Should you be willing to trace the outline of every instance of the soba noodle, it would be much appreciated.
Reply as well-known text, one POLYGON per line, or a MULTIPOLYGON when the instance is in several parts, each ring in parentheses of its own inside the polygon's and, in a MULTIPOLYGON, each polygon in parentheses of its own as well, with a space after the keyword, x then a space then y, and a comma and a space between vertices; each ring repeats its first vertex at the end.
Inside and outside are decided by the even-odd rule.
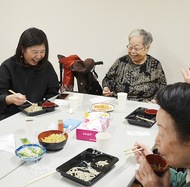
POLYGON ((42 108, 40 105, 39 107, 37 103, 33 103, 30 107, 25 108, 25 111, 29 113, 38 111, 42 110, 42 108))

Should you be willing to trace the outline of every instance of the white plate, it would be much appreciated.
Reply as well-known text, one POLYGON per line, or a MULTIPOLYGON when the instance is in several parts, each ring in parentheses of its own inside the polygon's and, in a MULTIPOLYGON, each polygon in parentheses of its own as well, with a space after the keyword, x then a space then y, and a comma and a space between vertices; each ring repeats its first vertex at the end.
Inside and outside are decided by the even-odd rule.
POLYGON ((114 106, 108 103, 96 103, 91 105, 91 109, 94 111, 105 112, 109 112, 114 110, 114 106))
POLYGON ((15 151, 16 156, 20 158, 25 161, 34 161, 38 160, 46 153, 46 149, 42 146, 37 144, 26 144, 24 145, 23 145, 17 148, 15 151))

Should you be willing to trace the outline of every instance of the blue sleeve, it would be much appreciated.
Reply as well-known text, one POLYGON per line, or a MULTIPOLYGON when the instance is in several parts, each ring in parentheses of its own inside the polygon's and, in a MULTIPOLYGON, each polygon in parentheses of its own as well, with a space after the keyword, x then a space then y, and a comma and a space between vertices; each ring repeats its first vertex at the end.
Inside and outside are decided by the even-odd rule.
POLYGON ((181 172, 178 172, 175 170, 171 168, 170 169, 170 187, 184 187, 186 183, 185 178, 186 180, 186 172, 184 172, 184 173, 180 171, 181 172))

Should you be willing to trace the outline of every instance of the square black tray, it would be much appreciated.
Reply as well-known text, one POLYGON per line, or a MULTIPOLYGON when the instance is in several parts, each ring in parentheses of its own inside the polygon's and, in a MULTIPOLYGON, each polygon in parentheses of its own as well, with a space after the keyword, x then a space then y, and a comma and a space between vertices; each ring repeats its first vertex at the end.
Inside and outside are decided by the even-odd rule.
MULTIPOLYGON (((58 107, 58 105, 56 105, 53 107, 45 108, 41 108, 43 109, 38 111, 32 112, 27 112, 25 109, 31 106, 31 104, 27 103, 19 107, 19 108, 22 112, 28 116, 34 116, 46 113, 46 112, 50 112, 55 110, 55 107, 58 107)), ((42 104, 42 102, 38 103, 39 106, 43 105, 42 104)))
POLYGON ((87 149, 71 159, 65 163, 56 168, 57 171, 61 173, 61 175, 76 182, 86 186, 89 186, 93 184, 107 173, 112 167, 119 159, 118 158, 111 155, 106 154, 100 151, 90 148, 87 149), (96 174, 89 180, 85 180, 83 179, 77 178, 77 173, 81 172, 83 175, 93 174, 95 172, 94 171, 99 173, 97 174, 96 174), (72 169, 74 168, 74 166, 77 171, 78 172, 73 172, 73 174, 68 174, 67 172, 72 169), (104 163, 105 161, 106 165, 101 165, 101 163, 104 163), (99 163, 100 163, 100 165, 96 165, 99 163))
POLYGON ((151 127, 155 124, 156 120, 156 114, 149 114, 145 113, 145 110, 148 108, 139 107, 127 116, 124 118, 127 119, 128 123, 133 124, 131 125, 136 125, 144 127, 151 127), (147 120, 139 119, 138 116, 143 118, 147 119, 147 120), (148 120, 152 120, 150 121, 146 121, 148 120))

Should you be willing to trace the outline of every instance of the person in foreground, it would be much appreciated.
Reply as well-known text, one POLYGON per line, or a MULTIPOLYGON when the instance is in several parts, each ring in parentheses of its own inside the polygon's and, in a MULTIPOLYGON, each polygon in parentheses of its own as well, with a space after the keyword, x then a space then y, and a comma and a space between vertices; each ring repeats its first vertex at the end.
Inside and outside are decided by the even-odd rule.
POLYGON ((9 58, 2 63, 0 67, 0 120, 19 112, 18 106, 23 105, 27 99, 32 102, 36 103, 44 100, 54 96, 58 94, 59 86, 58 78, 56 73, 52 65, 48 60, 49 49, 48 42, 46 35, 42 30, 35 28, 29 28, 23 32, 20 38, 16 51, 15 55, 9 58), (10 89, 17 93, 14 94, 9 93, 10 89))
POLYGON ((155 96, 159 88, 166 85, 166 79, 164 71, 163 71, 161 63, 156 59, 147 53, 149 52, 150 46, 153 40, 152 35, 148 32, 142 29, 137 29, 132 31, 129 35, 128 40, 129 38, 129 43, 127 46, 128 54, 123 56, 116 60, 107 73, 102 81, 103 93, 104 96, 117 96, 117 92, 124 92, 128 93, 128 99, 132 100, 143 101, 151 101, 155 96))
POLYGON ((186 168, 185 172, 178 172, 171 168, 165 172, 163 177, 158 177, 153 171, 151 167, 148 163, 145 157, 148 153, 149 154, 153 152, 145 145, 140 143, 136 143, 135 146, 141 147, 144 149, 135 153, 136 159, 140 164, 139 168, 136 172, 136 179, 145 187, 183 187, 190 187, 190 114, 190 85, 187 83, 174 83, 176 84, 169 85, 161 89, 156 96, 156 100, 160 107, 157 113, 156 120, 157 120, 158 132, 155 142, 158 149, 158 153, 164 158, 169 165, 175 168, 186 168))

